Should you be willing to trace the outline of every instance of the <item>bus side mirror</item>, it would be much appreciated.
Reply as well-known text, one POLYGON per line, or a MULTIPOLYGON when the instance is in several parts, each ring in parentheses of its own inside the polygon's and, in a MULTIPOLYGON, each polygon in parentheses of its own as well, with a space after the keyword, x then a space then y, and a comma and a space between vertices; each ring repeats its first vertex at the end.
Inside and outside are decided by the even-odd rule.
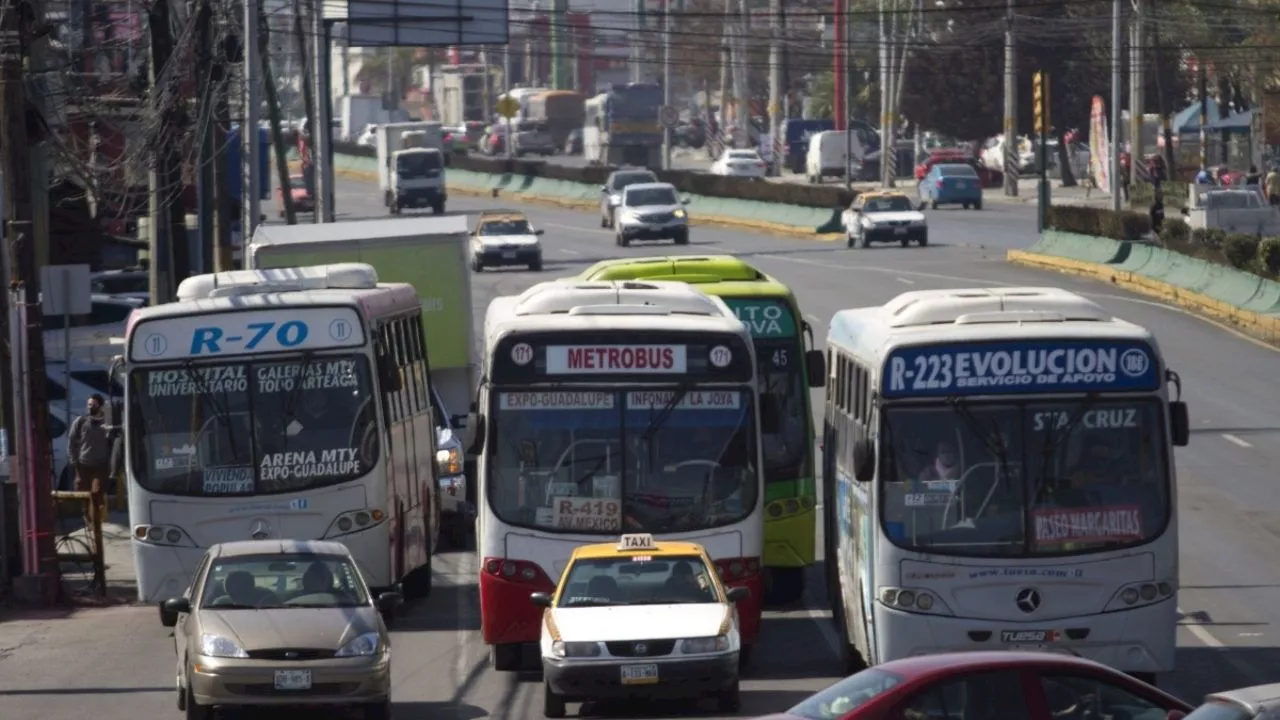
POLYGON ((808 350, 805 356, 806 366, 806 370, 810 387, 815 388, 824 387, 826 370, 824 353, 820 350, 808 350))
POLYGON ((552 598, 551 594, 543 592, 535 592, 530 594, 530 603, 537 607, 550 608, 552 603, 552 598))
POLYGON ((1172 440, 1173 447, 1186 447, 1189 443, 1189 416, 1187 404, 1182 401, 1171 401, 1169 405, 1172 440))
POLYGON ((402 379, 398 368, 397 368, 393 359, 387 356, 383 356, 379 360, 378 364, 384 393, 397 392, 402 389, 402 379))
POLYGON ((762 434, 778 434, 780 430, 782 411, 781 403, 778 397, 771 393, 760 394, 761 430, 762 434))
POLYGON ((465 423, 462 427, 462 439, 468 455, 474 455, 478 454, 483 444, 485 423, 485 416, 481 413, 472 411, 466 415, 465 423))
POLYGON ((870 439, 864 437, 856 441, 853 450, 853 456, 855 476, 859 482, 868 482, 873 479, 876 465, 875 449, 870 439))

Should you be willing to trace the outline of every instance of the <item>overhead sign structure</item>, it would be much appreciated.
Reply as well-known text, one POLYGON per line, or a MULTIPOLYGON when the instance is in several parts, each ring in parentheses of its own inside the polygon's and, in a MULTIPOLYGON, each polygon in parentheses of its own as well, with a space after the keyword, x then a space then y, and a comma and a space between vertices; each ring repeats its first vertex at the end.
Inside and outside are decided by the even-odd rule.
POLYGON ((1063 339, 1038 342, 983 343, 899 347, 890 353, 885 363, 882 395, 886 398, 1024 393, 1153 391, 1160 387, 1159 363, 1148 344, 1136 341, 1112 340, 1063 339))
POLYGON ((496 103, 495 110, 500 116, 509 119, 514 117, 520 112, 520 102, 509 96, 504 96, 496 103))
POLYGON ((660 111, 660 119, 663 125, 668 128, 673 128, 679 123, 679 112, 674 106, 663 106, 660 111))
POLYGON ((340 9, 341 2, 326 2, 325 20, 346 24, 345 40, 350 47, 452 46, 505 45, 509 40, 509 13, 508 0, 377 0, 347 0, 345 18, 340 9))

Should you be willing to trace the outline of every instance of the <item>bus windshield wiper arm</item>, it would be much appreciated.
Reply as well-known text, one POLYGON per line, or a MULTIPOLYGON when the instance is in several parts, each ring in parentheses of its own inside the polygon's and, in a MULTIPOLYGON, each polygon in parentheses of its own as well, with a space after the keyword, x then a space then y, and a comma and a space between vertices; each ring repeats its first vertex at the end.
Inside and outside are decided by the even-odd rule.
POLYGON ((192 360, 187 360, 184 364, 184 369, 200 397, 212 407, 216 421, 223 429, 233 457, 239 457, 238 449, 230 419, 227 406, 213 395, 192 360))

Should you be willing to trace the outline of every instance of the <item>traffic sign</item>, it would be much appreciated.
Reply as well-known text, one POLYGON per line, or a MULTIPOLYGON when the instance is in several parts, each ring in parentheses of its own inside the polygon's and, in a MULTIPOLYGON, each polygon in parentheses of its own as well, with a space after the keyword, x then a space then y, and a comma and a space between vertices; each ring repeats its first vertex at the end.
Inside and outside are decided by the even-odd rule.
POLYGON ((503 117, 509 119, 514 117, 520 112, 520 103, 509 96, 505 96, 498 101, 495 108, 496 112, 503 117))
POLYGON ((674 127, 678 124, 679 118, 679 112, 674 106, 663 106, 660 111, 660 118, 663 125, 668 128, 674 127))

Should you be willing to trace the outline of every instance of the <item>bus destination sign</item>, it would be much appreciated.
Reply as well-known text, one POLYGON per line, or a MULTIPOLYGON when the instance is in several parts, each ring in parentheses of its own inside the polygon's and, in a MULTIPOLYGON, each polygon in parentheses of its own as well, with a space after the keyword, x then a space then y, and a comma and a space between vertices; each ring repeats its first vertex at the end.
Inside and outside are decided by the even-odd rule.
POLYGON ((684 376, 719 382, 750 382, 755 372, 751 348, 743 335, 731 333, 704 333, 660 331, 602 331, 586 333, 568 332, 517 333, 500 340, 490 357, 490 379, 496 384, 535 382, 555 382, 564 383, 635 379, 645 382, 677 382, 684 376))
POLYGON ((132 331, 129 351, 132 362, 149 362, 250 355, 272 353, 358 347, 365 343, 364 328, 358 313, 352 307, 313 307, 229 312, 156 318, 141 321, 132 331))
POLYGON ((1159 364, 1150 346, 1140 341, 1066 339, 1057 341, 1001 343, 978 343, 900 347, 890 352, 885 362, 881 393, 886 398, 1040 393, 1153 391, 1160 387, 1159 364))
POLYGON ((637 373, 635 374, 678 374, 687 372, 687 348, 683 345, 586 345, 582 346, 547 346, 546 351, 546 373, 554 375, 637 373))

